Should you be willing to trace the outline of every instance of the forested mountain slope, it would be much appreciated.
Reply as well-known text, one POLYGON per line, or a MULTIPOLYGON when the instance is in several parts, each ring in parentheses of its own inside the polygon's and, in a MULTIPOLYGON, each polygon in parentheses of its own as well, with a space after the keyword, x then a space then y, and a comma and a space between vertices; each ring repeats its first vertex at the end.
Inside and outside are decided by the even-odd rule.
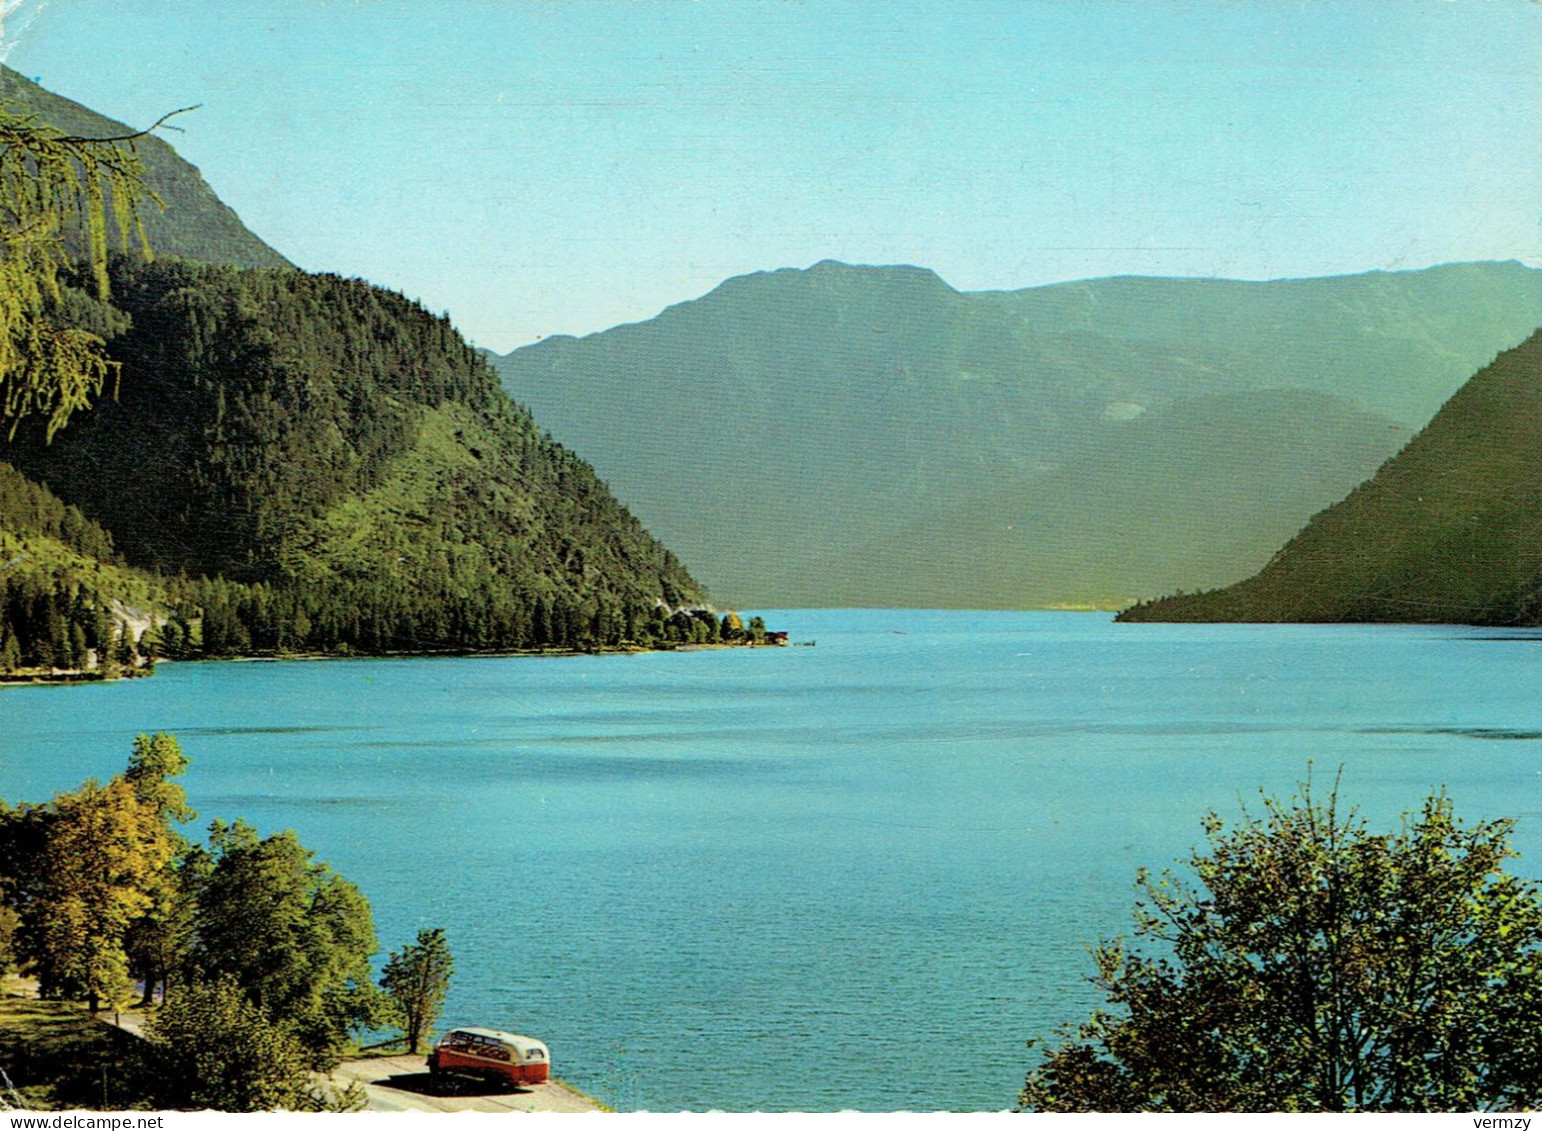
POLYGON ((8 448, 12 463, 109 532, 128 563, 168 578, 165 601, 182 615, 174 644, 210 654, 275 649, 425 650, 601 645, 651 637, 671 608, 699 602, 704 593, 679 563, 618 504, 585 463, 550 439, 503 392, 483 361, 447 324, 396 294, 356 281, 284 270, 242 270, 184 262, 118 262, 113 265, 113 302, 120 313, 108 347, 123 366, 118 396, 103 398, 49 443, 28 428, 8 448))
MULTIPOLYGON (((287 261, 244 226, 235 212, 215 196, 195 167, 183 159, 165 141, 153 136, 137 139, 134 144, 145 166, 145 183, 165 203, 165 210, 147 202, 140 213, 148 240, 157 255, 179 256, 207 262, 246 266, 286 266, 287 261)), ((124 136, 151 123, 123 124, 46 90, 6 66, 0 65, 0 103, 63 131, 86 137, 124 136)))
MULTIPOLYGON (((45 319, 101 338, 113 363, 111 386, 49 443, 39 416, 11 419, 21 430, 0 447, 0 671, 88 670, 95 675, 140 664, 147 655, 214 656, 249 652, 454 650, 596 647, 716 638, 723 627, 704 610, 705 590, 613 497, 584 461, 552 440, 507 396, 484 362, 443 319, 367 282, 300 273, 244 227, 187 163, 157 137, 132 142, 165 212, 147 201, 141 213, 156 262, 114 258, 109 301, 85 267, 67 272, 45 319)), ((0 66, 0 104, 46 131, 100 139, 134 132, 0 66)), ((84 253, 84 238, 67 214, 62 250, 84 253)))
POLYGON ((1134 621, 1366 621, 1542 625, 1542 331, 1504 353, 1469 380, 1417 436, 1366 483, 1317 516, 1256 575, 1217 592, 1167 598, 1127 610, 1122 619, 1134 621))
POLYGON ((1124 598, 1174 585, 1191 588, 1245 576, 1317 508, 1348 491, 1478 367, 1542 323, 1542 274, 1514 263, 1464 264, 1413 272, 1274 282, 1116 278, 1005 292, 960 294, 931 272, 913 267, 855 267, 827 261, 812 268, 745 275, 646 321, 578 339, 555 337, 497 360, 507 389, 561 439, 583 451, 623 500, 725 599, 762 604, 1033 605, 1124 598), (1331 457, 1282 460, 1272 489, 1257 498, 1225 491, 1223 508, 1204 485, 1249 478, 1252 441, 1237 443, 1238 427, 1254 436, 1337 435, 1345 424, 1364 429, 1331 457), (1201 478, 1154 494, 1146 455, 1121 463, 1121 451, 1147 452, 1158 427, 1137 428, 1144 413, 1158 413, 1201 478), (1211 525, 1243 534, 1221 554, 1197 538, 1143 536, 1201 513, 1211 525), (1263 396, 1225 427, 1208 423, 1207 398, 1292 390, 1319 394, 1313 401, 1263 396), (1150 508, 1121 548, 1118 576, 1105 566, 1109 522, 1137 501, 1150 508), (1041 531, 1002 539, 988 533, 1049 510, 1055 517, 1041 531), (1096 483, 1078 493, 1080 468, 1095 469, 1096 483), (1326 415, 1302 418, 1313 404, 1326 415))
POLYGON ((0 674, 17 668, 108 669, 134 662, 133 648, 118 625, 139 620, 142 629, 165 596, 157 581, 127 567, 115 549, 111 535, 38 484, 29 481, 8 464, 0 463, 0 674))

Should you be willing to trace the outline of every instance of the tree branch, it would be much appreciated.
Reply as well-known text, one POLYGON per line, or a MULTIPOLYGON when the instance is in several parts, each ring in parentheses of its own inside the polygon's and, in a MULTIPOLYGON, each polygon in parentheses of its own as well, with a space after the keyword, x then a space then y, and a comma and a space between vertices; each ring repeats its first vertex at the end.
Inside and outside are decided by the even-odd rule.
POLYGON ((127 142, 149 135, 162 126, 172 117, 201 108, 201 103, 178 109, 167 113, 147 128, 124 135, 104 137, 88 137, 72 135, 54 139, 60 142, 72 144, 93 144, 127 142))

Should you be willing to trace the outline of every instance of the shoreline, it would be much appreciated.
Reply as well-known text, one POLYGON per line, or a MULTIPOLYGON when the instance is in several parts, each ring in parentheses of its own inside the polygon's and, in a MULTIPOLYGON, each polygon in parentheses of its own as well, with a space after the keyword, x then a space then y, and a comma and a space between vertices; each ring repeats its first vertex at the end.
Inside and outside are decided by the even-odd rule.
MULTIPOLYGON (((792 646, 794 642, 743 642, 676 643, 569 649, 449 650, 331 653, 313 652, 278 654, 253 654, 187 659, 156 658, 155 665, 181 663, 274 663, 376 660, 405 660, 429 658, 568 658, 586 656, 628 656, 645 654, 730 649, 774 649, 792 646)), ((51 673, 0 673, 0 687, 70 686, 115 683, 154 676, 153 666, 122 671, 112 676, 93 671, 62 671, 51 673)))
MULTIPOLYGON (((95 672, 60 672, 55 674, 33 673, 22 674, 10 673, 0 673, 0 688, 11 686, 72 686, 84 684, 111 683, 150 677, 154 672, 144 668, 109 676, 95 672)), ((157 661, 167 663, 173 661, 157 661)))

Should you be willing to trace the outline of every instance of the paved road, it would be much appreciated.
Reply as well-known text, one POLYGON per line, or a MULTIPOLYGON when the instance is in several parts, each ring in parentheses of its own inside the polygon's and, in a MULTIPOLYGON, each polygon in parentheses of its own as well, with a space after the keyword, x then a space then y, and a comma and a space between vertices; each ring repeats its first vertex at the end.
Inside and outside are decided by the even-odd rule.
MULTIPOLYGON (((521 1086, 512 1090, 498 1090, 476 1080, 451 1077, 442 1082, 430 1079, 424 1056, 401 1055, 346 1061, 332 1075, 342 1085, 356 1081, 364 1087, 368 1100, 368 1110, 387 1112, 417 1111, 426 1112, 601 1112, 605 1110, 599 1103, 558 1083, 521 1086)), ((99 1021, 115 1025, 137 1036, 142 1036, 143 1016, 136 1011, 102 1012, 97 1015, 99 1021)), ((28 997, 38 996, 34 979, 0 977, 0 991, 28 997)))
POLYGON ((368 1110, 389 1112, 412 1111, 439 1112, 599 1112, 605 1110, 596 1102, 555 1082, 521 1086, 512 1090, 499 1090, 473 1079, 448 1078, 442 1082, 430 1079, 424 1057, 400 1055, 344 1062, 332 1075, 339 1083, 359 1082, 368 1096, 368 1110))

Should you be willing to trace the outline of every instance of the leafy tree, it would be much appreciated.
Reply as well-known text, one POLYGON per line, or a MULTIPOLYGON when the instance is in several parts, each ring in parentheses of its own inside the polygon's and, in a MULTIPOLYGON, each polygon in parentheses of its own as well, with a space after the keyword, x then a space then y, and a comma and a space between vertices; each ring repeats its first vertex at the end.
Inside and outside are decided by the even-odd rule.
POLYGON ((183 823, 196 819, 197 813, 187 805, 185 789, 170 780, 185 773, 190 763, 174 735, 157 731, 154 735, 142 733, 135 737, 125 777, 140 800, 152 806, 162 821, 183 823))
POLYGON ((335 1064, 337 1049, 350 1024, 381 1024, 381 995, 368 978, 376 940, 368 904, 355 887, 312 858, 291 832, 260 839, 247 824, 213 824, 210 851, 185 841, 174 824, 195 817, 175 779, 189 763, 172 735, 138 735, 126 771, 103 786, 93 781, 42 806, 0 807, 0 971, 19 961, 31 963, 46 997, 85 997, 92 1010, 129 1001, 132 971, 144 977, 147 1001, 158 982, 167 989, 151 1029, 150 1069, 164 1106, 257 1110, 354 1110, 363 1103, 359 1090, 314 1091, 310 1074, 335 1064))
POLYGON ((453 960, 443 928, 425 928, 418 931, 416 943, 392 953, 382 973, 380 985, 389 996, 408 1043, 408 1053, 417 1054, 423 1040, 441 1013, 453 971, 453 960))
POLYGON ((125 777, 117 777, 104 786, 88 781, 78 792, 56 798, 41 854, 39 891, 23 911, 25 952, 35 967, 44 996, 85 998, 93 1012, 101 1005, 126 1002, 130 991, 129 964, 124 942, 130 926, 153 906, 153 888, 170 864, 175 849, 154 807, 140 800, 125 777))
POLYGON ((125 939, 125 947, 130 959, 131 969, 142 986, 141 1006, 152 1004, 159 988, 163 997, 169 994, 174 982, 192 979, 190 970, 198 925, 198 900, 211 865, 209 853, 200 845, 184 845, 173 865, 150 886, 151 904, 148 910, 131 925, 125 939))
POLYGON ((1530 1108, 1542 1103, 1542 1031, 1535 1022, 1542 1003, 1542 900, 1535 885, 1504 872, 1512 823, 1504 820, 1462 825, 1444 794, 1432 796, 1392 834, 1373 834, 1356 812, 1339 812, 1336 787, 1325 803, 1313 798, 1309 782, 1289 804, 1266 798, 1264 811, 1229 828, 1213 813, 1204 820, 1210 847, 1188 863, 1193 878, 1140 876, 1135 935, 1161 944, 1154 954, 1139 953, 1118 940, 1098 946, 1096 980, 1111 1002, 1062 1039, 1027 1076, 1020 1105, 1039 1111, 1435 1111, 1530 1108))
POLYGON ((20 922, 20 915, 12 908, 0 903, 0 975, 11 972, 15 967, 18 955, 16 950, 17 932, 20 922))
POLYGON ((290 1020, 317 1068, 332 1064, 348 1029, 367 1009, 359 991, 370 984, 370 958, 378 948, 369 904, 355 886, 319 863, 290 830, 259 839, 254 829, 239 820, 230 826, 216 820, 211 830, 213 861, 199 897, 197 938, 192 961, 205 979, 229 973, 252 1004, 271 1018, 290 1020))
MULTIPOLYGON (((152 808, 172 843, 178 863, 152 876, 146 889, 151 901, 143 914, 131 925, 125 941, 131 964, 143 986, 143 1004, 151 1003, 158 985, 164 986, 172 969, 184 959, 191 941, 194 888, 187 882, 194 873, 186 859, 190 846, 174 825, 195 819, 198 814, 187 805, 185 789, 171 780, 185 772, 190 763, 174 736, 163 732, 136 735, 125 776, 140 802, 152 808)), ((197 849, 199 860, 205 856, 197 849)))
POLYGON ((47 805, 0 811, 0 897, 6 908, 6 920, 16 916, 14 957, 32 963, 45 996, 86 998, 94 1011, 100 1004, 121 1004, 129 996, 132 969, 146 976, 148 990, 164 968, 146 956, 165 952, 164 935, 177 883, 176 860, 189 848, 172 823, 191 816, 182 789, 168 780, 185 769, 188 762, 171 736, 159 734, 137 738, 127 772, 102 785, 90 780, 74 793, 59 796, 47 805))
POLYGON ((52 807, 26 804, 13 808, 0 801, 0 902, 18 913, 38 898, 43 886, 43 850, 53 818, 52 807))
POLYGON ((292 1033, 254 1006, 233 977, 223 976, 208 983, 181 986, 150 1019, 146 1027, 151 1061, 159 1087, 158 1104, 166 1108, 186 1110, 209 1109, 230 1112, 315 1109, 316 1105, 305 1049, 292 1033))

